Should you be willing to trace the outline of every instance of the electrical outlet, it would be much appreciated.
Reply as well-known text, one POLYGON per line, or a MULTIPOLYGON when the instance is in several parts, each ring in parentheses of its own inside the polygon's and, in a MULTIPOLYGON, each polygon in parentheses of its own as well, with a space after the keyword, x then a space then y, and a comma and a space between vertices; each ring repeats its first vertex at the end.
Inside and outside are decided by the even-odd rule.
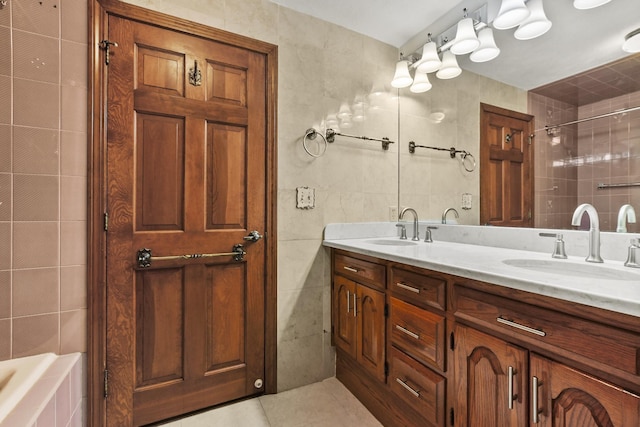
POLYGON ((393 222, 397 222, 399 213, 398 212, 398 207, 396 206, 389 206, 389 220, 393 222))

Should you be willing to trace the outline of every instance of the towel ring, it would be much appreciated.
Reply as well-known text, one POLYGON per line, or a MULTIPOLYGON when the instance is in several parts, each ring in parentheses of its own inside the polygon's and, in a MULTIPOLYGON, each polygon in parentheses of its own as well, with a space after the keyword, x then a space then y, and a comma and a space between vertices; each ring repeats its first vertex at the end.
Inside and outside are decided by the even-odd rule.
POLYGON ((473 155, 465 151, 459 153, 462 155, 460 156, 462 165, 467 172, 472 172, 474 171, 476 167, 476 163, 475 159, 473 155))
POLYGON ((312 157, 317 158, 322 156, 326 152, 327 144, 327 139, 322 133, 318 132, 313 128, 307 129, 303 138, 303 147, 306 153, 312 157), (317 135, 321 137, 323 141, 322 147, 319 153, 315 154, 310 151, 307 146, 307 141, 310 140, 312 141, 316 139, 317 135))

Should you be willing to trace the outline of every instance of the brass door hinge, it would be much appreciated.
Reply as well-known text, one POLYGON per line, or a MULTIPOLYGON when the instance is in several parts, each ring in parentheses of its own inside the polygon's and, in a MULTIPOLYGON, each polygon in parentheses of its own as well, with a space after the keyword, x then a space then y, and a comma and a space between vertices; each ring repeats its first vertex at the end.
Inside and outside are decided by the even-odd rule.
POLYGON ((110 61, 110 46, 117 47, 119 45, 115 42, 110 41, 106 39, 99 42, 99 48, 105 51, 105 65, 109 65, 110 61))
POLYGON ((106 212, 105 211, 103 218, 103 225, 104 231, 108 231, 109 219, 109 214, 106 212))

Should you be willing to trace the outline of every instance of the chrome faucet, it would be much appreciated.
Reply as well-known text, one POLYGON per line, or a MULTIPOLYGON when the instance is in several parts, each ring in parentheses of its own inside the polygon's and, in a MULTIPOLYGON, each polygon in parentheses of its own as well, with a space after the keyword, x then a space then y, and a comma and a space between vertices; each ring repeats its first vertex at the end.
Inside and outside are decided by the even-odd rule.
POLYGON ((600 255, 600 241, 599 218, 596 209, 591 204, 585 203, 578 206, 574 212, 572 219, 572 226, 579 226, 583 215, 586 211, 590 221, 589 238, 589 254, 586 259, 587 262, 602 263, 603 261, 600 255))
POLYGON ((412 240, 417 241, 419 240, 418 219, 418 215, 416 211, 412 208, 408 207, 402 210, 399 216, 399 220, 403 220, 405 212, 411 212, 413 215, 413 235, 412 240))
POLYGON ((618 214, 617 227, 616 232, 622 233, 626 233, 627 231, 626 223, 636 223, 636 214, 634 208, 628 204, 624 204, 620 209, 618 214))
POLYGON ((447 214, 451 211, 453 211, 455 216, 455 218, 459 218, 459 214, 455 208, 450 207, 450 208, 445 209, 442 215, 442 224, 446 224, 446 220, 447 214))

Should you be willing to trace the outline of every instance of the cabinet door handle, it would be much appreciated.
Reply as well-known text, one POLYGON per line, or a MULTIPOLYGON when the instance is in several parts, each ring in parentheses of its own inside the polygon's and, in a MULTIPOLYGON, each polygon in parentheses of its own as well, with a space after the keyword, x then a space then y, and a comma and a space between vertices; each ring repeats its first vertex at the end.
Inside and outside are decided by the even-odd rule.
POLYGON ((495 320, 499 323, 519 329, 542 337, 546 336, 546 332, 541 330, 532 328, 504 318, 500 316, 495 320))
POLYGON ((395 325, 395 327, 398 331, 399 330, 407 335, 408 335, 415 339, 419 339, 420 337, 419 335, 399 325, 395 325))
POLYGON ((358 273, 359 271, 358 269, 353 267, 347 266, 343 266, 343 269, 354 273, 358 273))
POLYGON ((536 376, 532 376, 532 422, 536 424, 540 421, 539 415, 542 411, 538 407, 538 389, 542 384, 536 376))
POLYGON ((510 410, 514 409, 514 402, 518 397, 517 393, 514 396, 514 377, 517 372, 512 366, 508 366, 508 407, 510 410))
POLYGON ((396 282, 396 286, 400 287, 400 288, 419 294, 421 289, 413 287, 401 282, 396 282))
POLYGON ((406 382, 401 379, 396 377, 396 382, 399 383, 399 384, 413 395, 418 398, 420 397, 420 393, 409 386, 406 382))
POLYGON ((349 313, 350 311, 350 291, 347 290, 347 308, 346 312, 349 313))
POLYGON ((357 317, 357 297, 355 292, 353 295, 353 309, 354 317, 357 317))

